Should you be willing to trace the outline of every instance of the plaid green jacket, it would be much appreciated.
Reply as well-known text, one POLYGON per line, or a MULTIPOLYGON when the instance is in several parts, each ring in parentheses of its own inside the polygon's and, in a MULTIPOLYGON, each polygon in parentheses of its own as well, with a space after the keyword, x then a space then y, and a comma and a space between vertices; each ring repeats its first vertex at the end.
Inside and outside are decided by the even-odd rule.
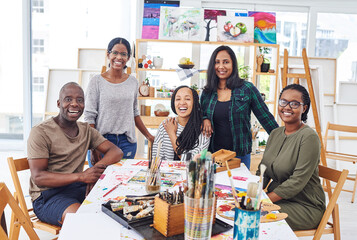
MULTIPOLYGON (((251 110, 269 135, 272 130, 278 127, 278 125, 273 116, 264 102, 259 91, 251 82, 245 81, 241 87, 232 90, 231 100, 232 104, 229 108, 230 109, 229 118, 230 126, 233 138, 233 149, 228 149, 235 151, 238 156, 243 156, 251 152, 252 144, 251 123, 250 125, 251 115, 251 110)), ((211 151, 216 151, 220 149, 214 149, 214 127, 213 116, 218 97, 217 92, 208 93, 207 91, 203 91, 200 100, 201 106, 203 113, 203 119, 209 119, 211 122, 213 130, 213 135, 211 138, 210 147, 211 151)))

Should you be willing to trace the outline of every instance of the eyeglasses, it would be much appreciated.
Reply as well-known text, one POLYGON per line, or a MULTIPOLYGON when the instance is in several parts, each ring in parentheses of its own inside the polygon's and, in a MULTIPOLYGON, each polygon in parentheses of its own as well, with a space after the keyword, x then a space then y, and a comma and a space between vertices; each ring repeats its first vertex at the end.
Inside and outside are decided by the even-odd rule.
POLYGON ((111 51, 108 52, 112 54, 116 57, 119 55, 123 58, 128 58, 128 53, 126 52, 111 51))
POLYGON ((297 109, 300 105, 304 105, 305 104, 297 101, 287 101, 283 99, 280 99, 278 103, 279 103, 279 106, 284 107, 286 107, 289 103, 289 106, 293 109, 297 109))

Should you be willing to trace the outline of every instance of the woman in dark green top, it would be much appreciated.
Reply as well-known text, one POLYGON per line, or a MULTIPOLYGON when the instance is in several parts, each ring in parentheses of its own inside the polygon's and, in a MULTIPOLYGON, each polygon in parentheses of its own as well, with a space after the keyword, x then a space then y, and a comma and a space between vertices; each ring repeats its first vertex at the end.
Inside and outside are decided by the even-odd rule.
MULTIPOLYGON (((264 188, 271 179, 268 189, 268 195, 271 201, 282 207, 280 211, 288 214, 287 222, 293 230, 302 230, 316 228, 320 221, 325 210, 325 195, 319 179, 318 171, 318 167, 320 155, 320 142, 318 136, 315 131, 305 124, 310 106, 310 99, 307 91, 302 85, 292 84, 284 88, 280 94, 278 112, 280 117, 286 125, 273 130, 270 134, 261 164, 265 164, 267 168, 264 175, 264 188)), ((257 174, 260 174, 259 169, 257 174)))
POLYGON ((212 54, 209 63, 207 71, 207 82, 202 93, 200 101, 203 114, 203 133, 211 137, 209 150, 213 152, 223 149, 230 150, 236 152, 236 156, 250 169, 250 155, 252 148, 251 119, 251 113, 252 111, 268 134, 274 129, 278 127, 277 123, 264 102, 258 89, 250 82, 244 80, 239 77, 237 59, 233 50, 228 46, 223 45, 216 48, 212 54))

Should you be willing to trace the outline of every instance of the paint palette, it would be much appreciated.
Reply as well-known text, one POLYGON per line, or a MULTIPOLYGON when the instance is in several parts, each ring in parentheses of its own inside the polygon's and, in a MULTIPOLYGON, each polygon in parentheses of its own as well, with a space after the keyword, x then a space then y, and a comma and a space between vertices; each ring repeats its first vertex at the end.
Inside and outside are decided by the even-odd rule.
MULTIPOLYGON (((262 202, 261 216, 260 221, 261 223, 272 222, 282 220, 288 217, 288 214, 284 213, 273 213, 275 217, 271 218, 267 217, 272 211, 276 211, 280 210, 280 206, 279 206, 275 204, 266 202, 262 202)), ((235 210, 235 206, 234 202, 229 202, 231 203, 224 204, 217 207, 217 214, 222 217, 227 219, 230 220, 234 221, 235 210)))

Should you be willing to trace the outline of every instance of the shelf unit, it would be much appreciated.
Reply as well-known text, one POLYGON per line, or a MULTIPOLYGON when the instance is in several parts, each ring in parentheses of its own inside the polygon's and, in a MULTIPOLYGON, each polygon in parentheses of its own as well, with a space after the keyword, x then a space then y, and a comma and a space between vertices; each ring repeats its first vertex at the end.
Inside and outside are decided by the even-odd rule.
MULTIPOLYGON (((192 45, 192 60, 199 69, 200 72, 206 72, 205 66, 202 68, 201 59, 202 48, 205 46, 210 46, 207 48, 212 48, 215 44, 217 47, 221 45, 244 47, 244 65, 249 65, 251 69, 251 80, 256 87, 260 90, 260 80, 266 76, 270 76, 270 89, 269 93, 271 97, 266 100, 266 104, 272 106, 271 110, 273 111, 274 116, 276 116, 276 112, 277 92, 279 72, 278 65, 279 67, 279 45, 275 44, 246 43, 201 41, 191 41, 169 40, 147 39, 136 39, 136 46, 135 54, 136 58, 136 76, 140 84, 145 79, 146 73, 153 72, 176 72, 177 65, 172 64, 166 68, 158 69, 152 69, 138 68, 138 59, 143 55, 147 55, 148 44, 154 43, 161 46, 169 44, 173 46, 180 44, 192 45), (271 53, 268 55, 270 59, 270 68, 274 69, 274 73, 264 73, 256 71, 257 67, 256 58, 259 52, 259 47, 267 47, 271 49, 271 53)), ((164 118, 160 118, 152 116, 142 116, 143 121, 146 126, 157 128, 164 118)), ((170 100, 170 98, 157 98, 139 97, 138 100, 170 100)), ((191 84, 198 83, 198 76, 196 76, 191 78, 191 84)), ((182 56, 183 55, 178 55, 176 64, 182 56)), ((165 65, 165 59, 164 61, 164 67, 165 65)), ((163 54, 168 54, 167 52, 163 54)), ((239 62, 240 66, 241 62, 239 62)))

